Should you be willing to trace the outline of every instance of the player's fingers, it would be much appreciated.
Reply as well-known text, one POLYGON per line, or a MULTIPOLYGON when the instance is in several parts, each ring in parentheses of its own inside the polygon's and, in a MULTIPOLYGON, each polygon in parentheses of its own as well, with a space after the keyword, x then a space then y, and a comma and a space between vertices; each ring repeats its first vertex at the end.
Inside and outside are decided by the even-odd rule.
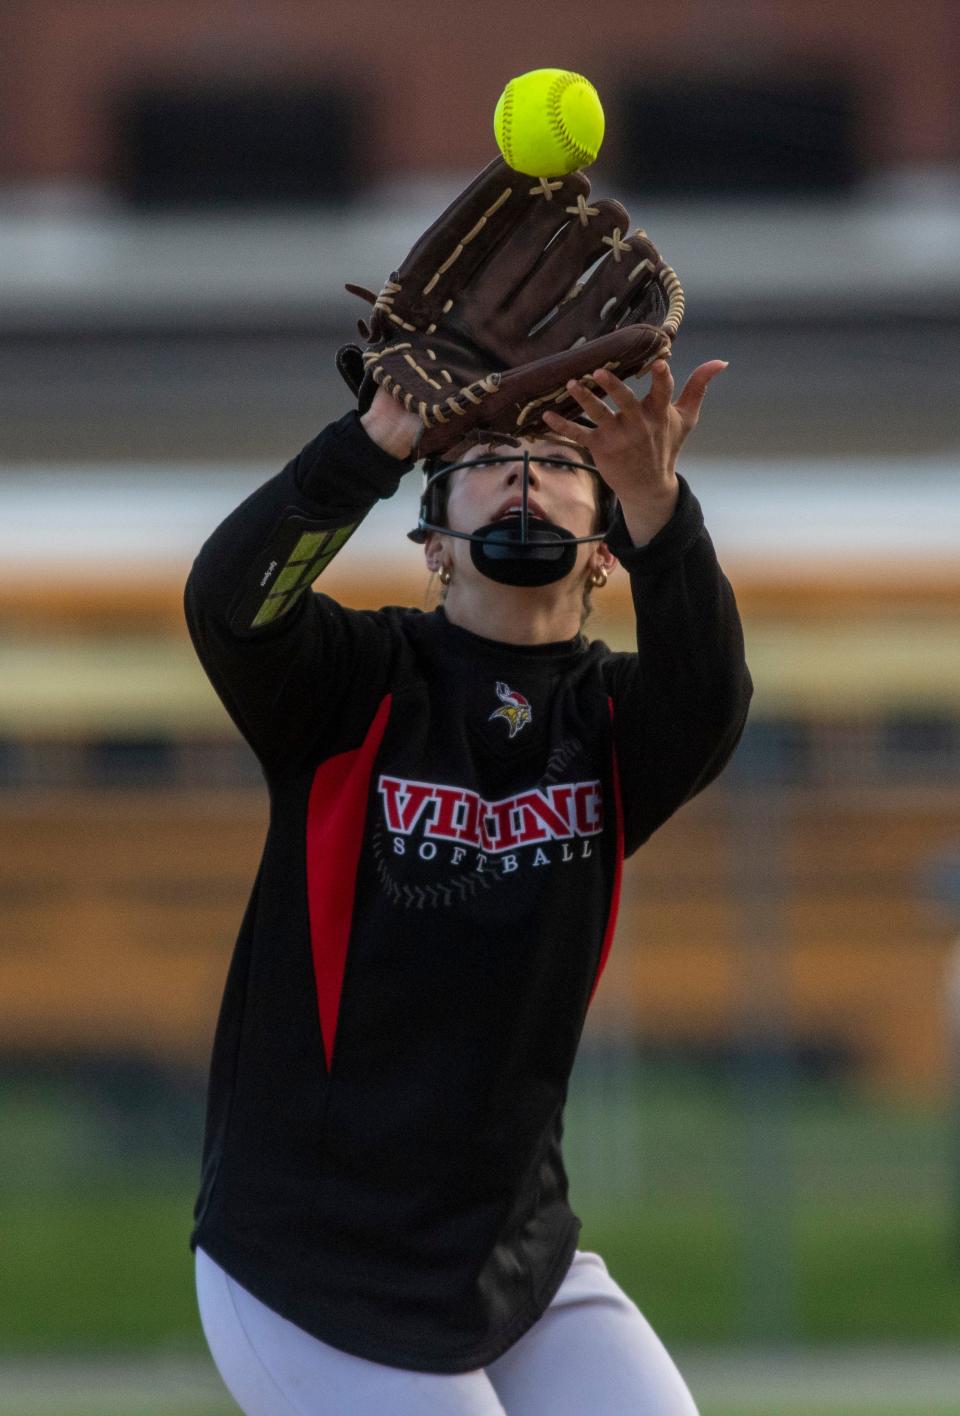
POLYGON ((581 423, 572 422, 554 410, 548 409, 542 413, 544 422, 555 433, 568 437, 584 446, 588 446, 591 436, 595 430, 586 427, 581 423))
POLYGON ((698 366, 689 377, 681 393, 676 402, 675 406, 686 424, 692 427, 697 421, 706 390, 711 380, 720 372, 728 367, 728 361, 712 360, 698 366))
POLYGON ((567 382, 566 389, 576 400, 587 415, 599 424, 605 419, 613 417, 615 412, 595 393, 580 380, 573 379, 567 382))
POLYGON ((631 389, 609 369, 599 368, 594 371, 593 378, 600 387, 605 395, 612 398, 620 411, 625 412, 633 406, 637 405, 639 401, 631 389))
POLYGON ((674 379, 667 361, 663 359, 657 359, 651 367, 651 385, 643 402, 649 411, 655 414, 665 415, 670 405, 674 388, 674 379))

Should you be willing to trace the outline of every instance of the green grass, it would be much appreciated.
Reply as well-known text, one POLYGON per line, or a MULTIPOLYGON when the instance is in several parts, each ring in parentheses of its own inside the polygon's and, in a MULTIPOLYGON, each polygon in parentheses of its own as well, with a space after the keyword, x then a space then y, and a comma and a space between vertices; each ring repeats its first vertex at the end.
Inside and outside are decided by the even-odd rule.
MULTIPOLYGON (((741 1342, 955 1343, 960 1333, 960 1259, 945 1113, 839 1092, 796 1092, 764 1113, 744 1107, 737 1091, 696 1077, 610 1076, 587 1067, 572 1090, 568 1131, 574 1205, 585 1221, 580 1247, 596 1249, 669 1346, 741 1342)), ((155 1151, 154 1131, 109 1149, 104 1143, 102 1114, 48 1094, 27 1095, 23 1088, 0 1092, 0 1126, 8 1153, 20 1159, 19 1179, 6 1175, 0 1196, 3 1218, 0 1353, 202 1351, 193 1293, 192 1258, 187 1247, 197 1163, 155 1151)))
MULTIPOLYGON (((186 1245, 192 1193, 183 1190, 82 1192, 40 1203, 22 1198, 4 1203, 4 1228, 13 1241, 4 1257, 4 1282, 0 1287, 0 1334, 6 1351, 170 1348, 195 1351, 201 1344, 193 1297, 192 1260, 186 1245)), ((793 1258, 795 1336, 802 1341, 951 1341, 960 1333, 960 1277, 947 1248, 947 1216, 941 1208, 895 1207, 888 1202, 866 1209, 821 1211, 807 1206, 798 1217, 793 1258)), ((740 1340, 748 1307, 744 1288, 749 1276, 738 1253, 736 1216, 721 1209, 677 1205, 587 1218, 580 1245, 602 1253, 611 1271, 668 1343, 713 1343, 740 1340)))
POLYGON ((850 1089, 793 1085, 755 1095, 738 1082, 723 1084, 701 1076, 629 1071, 618 1080, 587 1072, 571 1092, 568 1151, 576 1206, 584 1219, 581 1246, 595 1248, 668 1343, 759 1342, 956 1342, 960 1332, 960 1197, 951 1159, 949 1119, 944 1109, 867 1096, 850 1089), (605 1135, 615 1140, 606 1156, 594 1154, 605 1135), (622 1139, 636 1134, 633 1155, 622 1139))
MULTIPOLYGON (((764 1409, 762 1416, 957 1416, 958 1407, 955 1403, 932 1406, 926 1401, 921 1404, 892 1408, 885 1405, 880 1412, 875 1404, 863 1405, 852 1405, 845 1403, 838 1405, 820 1405, 813 1407, 801 1405, 778 1405, 775 1410, 764 1409)), ((700 1409, 700 1416, 761 1416, 761 1409, 757 1405, 736 1407, 703 1405, 700 1409)), ((210 1413, 210 1416, 220 1416, 220 1413, 210 1413)))
POLYGON ((797 1221, 797 1323, 804 1338, 811 1340, 922 1342, 943 1339, 955 1342, 960 1331, 960 1265, 952 1243, 952 1218, 945 1204, 911 1203, 906 1195, 899 1204, 887 1200, 825 1211, 822 1206, 801 1208, 797 1221))
MULTIPOLYGON (((238 1416, 239 1408, 233 1404, 215 1407, 205 1406, 158 1406, 150 1408, 138 1406, 133 1413, 127 1404, 122 1408, 118 1406, 98 1406, 95 1416, 238 1416)), ((79 1416, 77 1407, 67 1409, 61 1408, 42 1411, 31 1408, 30 1416, 79 1416)), ((82 1416, 94 1416, 88 1407, 82 1416)), ((916 1416, 911 1411, 904 1416, 916 1416)))
MULTIPOLYGON (((795 1220, 789 1267, 772 1321, 782 1312, 787 1334, 775 1327, 752 1335, 774 1342, 787 1335, 802 1342, 955 1342, 960 1331, 960 1272, 948 1246, 948 1216, 942 1206, 898 1207, 886 1200, 871 1205, 825 1210, 815 1205, 801 1206, 795 1220)), ((614 1276, 668 1343, 710 1344, 742 1340, 756 1312, 748 1291, 752 1274, 738 1249, 739 1216, 722 1210, 688 1206, 592 1218, 584 1226, 580 1246, 601 1252, 614 1276)))
POLYGON ((12 1240, 3 1261, 4 1281, 0 1288, 0 1332, 6 1352, 54 1351, 80 1353, 93 1349, 133 1352, 156 1347, 188 1351, 202 1348, 193 1290, 192 1257, 187 1246, 191 1196, 186 1186, 180 1189, 83 1191, 55 1198, 5 1200, 3 1226, 12 1240))
MULTIPOLYGON (((814 1407, 788 1401, 780 1405, 759 1407, 756 1403, 740 1406, 715 1406, 708 1402, 699 1407, 699 1416, 956 1416, 957 1402, 930 1404, 929 1399, 915 1405, 877 1407, 874 1402, 859 1406, 843 1400, 835 1405, 823 1403, 814 1407)), ((135 1411, 126 1406, 102 1405, 95 1416, 236 1416, 238 1409, 233 1404, 218 1406, 149 1406, 137 1404, 135 1411)), ((51 1408, 40 1410, 31 1405, 30 1416, 76 1416, 76 1408, 51 1408)))

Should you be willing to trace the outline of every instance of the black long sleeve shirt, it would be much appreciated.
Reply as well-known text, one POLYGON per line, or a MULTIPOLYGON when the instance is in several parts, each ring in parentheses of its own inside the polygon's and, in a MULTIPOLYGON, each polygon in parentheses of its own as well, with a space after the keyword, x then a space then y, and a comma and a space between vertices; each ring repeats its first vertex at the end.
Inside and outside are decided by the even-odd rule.
POLYGON ((751 690, 736 605, 685 481, 672 519, 645 548, 633 548, 622 522, 611 544, 630 577, 637 620, 637 653, 615 653, 584 638, 525 647, 488 641, 450 623, 441 610, 350 611, 308 586, 378 497, 392 495, 406 466, 375 447, 352 412, 325 431, 230 515, 203 546, 186 583, 186 615, 196 650, 219 697, 261 762, 270 795, 270 827, 227 979, 212 1059, 203 1176, 192 1240, 270 1307, 328 1343, 371 1360, 424 1371, 457 1372, 482 1366, 506 1351, 548 1307, 572 1258, 580 1225, 569 1206, 560 1142, 566 1089, 584 1020, 613 936, 623 859, 723 768, 741 734, 751 690))

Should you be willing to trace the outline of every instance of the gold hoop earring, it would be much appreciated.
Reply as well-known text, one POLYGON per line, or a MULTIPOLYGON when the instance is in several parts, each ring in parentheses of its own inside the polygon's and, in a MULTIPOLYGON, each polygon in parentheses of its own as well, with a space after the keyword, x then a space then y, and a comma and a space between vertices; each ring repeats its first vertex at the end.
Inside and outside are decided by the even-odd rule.
POLYGON ((446 565, 441 565, 437 571, 438 578, 441 584, 446 587, 451 583, 452 577, 450 569, 446 565))
POLYGON ((590 583, 591 587, 599 589, 606 586, 608 579, 608 573, 602 566, 599 570, 594 572, 590 579, 590 583))

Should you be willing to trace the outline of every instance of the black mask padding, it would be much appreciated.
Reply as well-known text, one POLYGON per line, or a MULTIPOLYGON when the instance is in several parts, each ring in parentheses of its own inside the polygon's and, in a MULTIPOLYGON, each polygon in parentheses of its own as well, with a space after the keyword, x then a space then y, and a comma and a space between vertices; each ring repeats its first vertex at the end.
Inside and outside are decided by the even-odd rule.
POLYGON ((526 540, 522 538, 520 518, 516 517, 508 521, 500 520, 477 529, 470 544, 471 558, 477 569, 489 578, 500 583, 518 586, 540 586, 556 582, 569 574, 575 565, 577 548, 571 532, 544 519, 528 517, 526 540))

